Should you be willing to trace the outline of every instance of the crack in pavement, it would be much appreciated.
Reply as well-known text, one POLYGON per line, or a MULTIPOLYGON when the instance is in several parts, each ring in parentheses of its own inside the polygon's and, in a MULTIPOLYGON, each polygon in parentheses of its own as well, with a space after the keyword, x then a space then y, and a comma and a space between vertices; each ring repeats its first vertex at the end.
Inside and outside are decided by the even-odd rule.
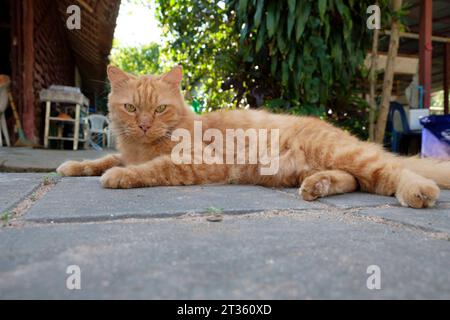
POLYGON ((20 199, 18 201, 5 211, 5 213, 12 213, 12 217, 5 222, 3 222, 3 227, 19 227, 25 224, 25 221, 21 219, 32 206, 41 199, 60 181, 60 177, 56 175, 47 175, 42 177, 42 182, 34 188, 26 195, 20 199))

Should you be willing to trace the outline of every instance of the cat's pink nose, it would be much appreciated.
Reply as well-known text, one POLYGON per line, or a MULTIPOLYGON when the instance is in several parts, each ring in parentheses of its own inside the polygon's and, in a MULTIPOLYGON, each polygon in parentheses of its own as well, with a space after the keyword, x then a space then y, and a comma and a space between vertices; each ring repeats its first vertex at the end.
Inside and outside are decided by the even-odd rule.
POLYGON ((146 124, 142 124, 138 126, 140 127, 140 129, 145 133, 147 132, 150 126, 146 124))

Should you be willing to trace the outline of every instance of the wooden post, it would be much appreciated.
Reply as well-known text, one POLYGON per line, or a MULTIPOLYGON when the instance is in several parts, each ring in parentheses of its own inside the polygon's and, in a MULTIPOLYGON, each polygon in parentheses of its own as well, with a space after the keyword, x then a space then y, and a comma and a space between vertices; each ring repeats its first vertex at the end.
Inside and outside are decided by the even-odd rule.
POLYGON ((450 43, 445 43, 444 46, 444 53, 443 57, 444 61, 443 85, 444 93, 444 114, 448 114, 449 112, 449 97, 450 75, 450 43))
POLYGON ((23 44, 22 40, 23 28, 23 1, 10 1, 11 7, 11 37, 12 41, 11 56, 11 67, 12 71, 11 78, 12 81, 11 86, 11 91, 16 103, 18 113, 23 115, 23 44))
POLYGON ((374 30, 372 46, 371 61, 369 80, 370 91, 369 94, 369 103, 370 107, 369 116, 369 141, 374 141, 375 137, 375 115, 377 107, 375 99, 376 94, 377 76, 377 69, 378 51, 379 29, 374 30))
MULTIPOLYGON (((417 39, 418 40, 420 36, 416 33, 404 32, 400 32, 399 34, 400 38, 415 39, 417 39)), ((432 42, 439 42, 446 43, 450 43, 450 37, 436 36, 432 36, 431 39, 432 42)), ((391 35, 391 34, 390 30, 383 30, 382 33, 386 35, 391 35)))
POLYGON ((73 150, 77 150, 78 148, 79 135, 80 123, 80 108, 81 108, 80 104, 76 104, 75 115, 75 121, 74 126, 75 124, 74 131, 73 150))
POLYGON ((46 103, 45 122, 44 141, 44 147, 47 148, 48 148, 49 140, 49 135, 50 119, 51 101, 47 101, 46 103))
POLYGON ((30 141, 34 140, 35 123, 34 106, 35 101, 34 94, 33 74, 34 66, 34 9, 33 0, 25 0, 23 8, 24 21, 23 28, 23 41, 24 47, 23 68, 24 66, 23 75, 23 90, 24 100, 22 120, 22 125, 27 136, 30 141))
MULTIPOLYGON (((384 75, 383 88, 380 108, 380 112, 377 120, 375 136, 375 142, 382 144, 384 139, 386 125, 390 104, 391 93, 393 85, 394 69, 396 55, 397 57, 399 42, 399 29, 400 23, 397 19, 393 17, 391 25, 391 34, 388 54, 386 66, 384 75)), ((402 0, 392 0, 392 8, 393 12, 398 12, 401 8, 402 4, 402 0)))
POLYGON ((423 88, 424 92, 423 99, 423 105, 426 109, 430 107, 431 97, 431 86, 432 64, 432 0, 422 0, 420 14, 421 14, 420 21, 419 44, 419 83, 423 88))

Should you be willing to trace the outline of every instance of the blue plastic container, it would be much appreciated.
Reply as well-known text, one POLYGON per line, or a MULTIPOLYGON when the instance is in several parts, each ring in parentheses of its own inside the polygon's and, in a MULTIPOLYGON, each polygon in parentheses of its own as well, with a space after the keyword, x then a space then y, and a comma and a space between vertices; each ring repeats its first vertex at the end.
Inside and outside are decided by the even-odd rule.
POLYGON ((429 157, 441 159, 450 159, 450 115, 430 115, 432 116, 423 117, 420 121, 423 127, 422 134, 422 138, 421 153, 423 157, 429 157))

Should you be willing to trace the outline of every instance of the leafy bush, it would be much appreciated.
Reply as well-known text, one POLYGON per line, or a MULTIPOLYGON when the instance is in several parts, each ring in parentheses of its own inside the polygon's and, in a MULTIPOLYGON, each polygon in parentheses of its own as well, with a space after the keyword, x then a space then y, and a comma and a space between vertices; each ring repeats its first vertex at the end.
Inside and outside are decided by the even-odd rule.
POLYGON ((283 1, 269 0, 231 0, 227 2, 235 17, 234 31, 240 33, 239 48, 240 72, 235 75, 232 80, 236 87, 243 86, 242 93, 253 106, 267 105, 271 108, 280 109, 299 114, 327 115, 331 119, 360 135, 364 136, 367 103, 358 97, 362 90, 361 80, 365 78, 362 68, 363 62, 371 44, 371 32, 366 28, 367 6, 374 4, 372 0, 347 1, 341 0, 330 1, 326 0, 287 0, 283 1))
MULTIPOLYGON (((365 85, 366 73, 362 67, 365 56, 371 44, 371 31, 366 28, 367 8, 373 0, 201 0, 157 0, 158 16, 170 45, 163 51, 170 60, 183 64, 187 75, 184 84, 189 99, 197 98, 212 109, 233 106, 265 107, 277 112, 287 112, 297 114, 309 114, 326 117, 362 137, 366 136, 368 104, 361 98, 365 85)), ((387 1, 381 0, 381 10, 385 12, 387 1)))

